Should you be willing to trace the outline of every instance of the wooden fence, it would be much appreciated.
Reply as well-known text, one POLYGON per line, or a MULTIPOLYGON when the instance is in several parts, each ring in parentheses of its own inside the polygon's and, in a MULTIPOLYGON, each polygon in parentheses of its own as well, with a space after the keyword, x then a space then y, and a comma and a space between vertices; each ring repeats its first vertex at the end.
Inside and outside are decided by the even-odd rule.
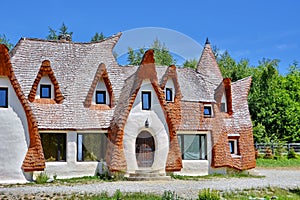
POLYGON ((259 154, 264 154, 266 149, 269 148, 271 149, 273 154, 276 152, 276 149, 281 149, 283 152, 283 154, 286 154, 293 148, 296 153, 299 154, 300 154, 300 143, 288 143, 284 144, 274 143, 255 143, 254 146, 257 151, 258 149, 259 154))

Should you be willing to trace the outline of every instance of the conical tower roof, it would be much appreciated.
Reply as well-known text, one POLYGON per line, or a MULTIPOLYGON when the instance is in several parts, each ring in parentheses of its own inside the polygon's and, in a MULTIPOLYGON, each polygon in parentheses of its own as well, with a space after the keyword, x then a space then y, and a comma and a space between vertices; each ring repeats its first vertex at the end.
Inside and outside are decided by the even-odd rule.
POLYGON ((223 79, 220 69, 218 65, 215 57, 213 52, 209 41, 207 37, 206 42, 203 51, 197 66, 197 72, 208 78, 207 79, 214 85, 215 85, 215 88, 220 84, 223 79))

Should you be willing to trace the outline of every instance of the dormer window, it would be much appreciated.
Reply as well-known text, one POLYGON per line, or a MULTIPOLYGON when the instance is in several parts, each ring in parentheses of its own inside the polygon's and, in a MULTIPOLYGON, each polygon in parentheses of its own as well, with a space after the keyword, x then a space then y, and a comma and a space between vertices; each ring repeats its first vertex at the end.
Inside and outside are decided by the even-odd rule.
POLYGON ((150 110, 151 108, 151 92, 149 91, 143 91, 142 94, 142 110, 150 110))
POLYGON ((166 94, 165 92, 166 96, 166 101, 170 101, 169 102, 173 101, 173 93, 171 88, 166 88, 166 94))
POLYGON ((8 88, 0 88, 0 107, 5 108, 9 107, 8 106, 8 88))
POLYGON ((40 87, 40 98, 51 98, 51 85, 47 84, 41 84, 40 87))
POLYGON ((221 107, 220 108, 221 112, 227 112, 227 106, 226 97, 224 93, 221 100, 221 107))
POLYGON ((213 116, 212 111, 212 106, 210 105, 204 105, 204 117, 212 117, 213 116))
POLYGON ((96 91, 96 104, 106 104, 106 91, 96 91))

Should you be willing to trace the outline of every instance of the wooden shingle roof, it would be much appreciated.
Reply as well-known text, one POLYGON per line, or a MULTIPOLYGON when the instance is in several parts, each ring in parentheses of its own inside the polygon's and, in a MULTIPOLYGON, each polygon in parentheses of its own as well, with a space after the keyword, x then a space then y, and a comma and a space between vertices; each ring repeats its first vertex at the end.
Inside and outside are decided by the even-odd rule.
POLYGON ((25 96, 29 95, 44 60, 51 62, 51 68, 54 74, 62 95, 64 99, 62 103, 46 104, 33 101, 30 105, 37 118, 39 129, 97 129, 108 128, 113 114, 113 109, 101 110, 94 109, 84 106, 85 101, 98 70, 99 65, 104 62, 107 72, 112 80, 110 81, 116 98, 118 98, 122 87, 122 76, 123 70, 119 68, 112 54, 112 50, 121 35, 121 33, 99 42, 91 43, 76 43, 56 41, 51 41, 35 39, 28 39, 22 38, 12 51, 11 56, 12 64, 25 96))

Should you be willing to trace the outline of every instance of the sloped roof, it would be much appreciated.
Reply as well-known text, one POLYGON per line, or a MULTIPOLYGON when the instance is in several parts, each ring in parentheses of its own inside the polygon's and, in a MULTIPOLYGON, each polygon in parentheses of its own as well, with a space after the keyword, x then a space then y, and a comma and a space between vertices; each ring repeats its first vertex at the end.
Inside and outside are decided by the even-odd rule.
MULTIPOLYGON (((21 88, 27 97, 30 93, 43 62, 46 60, 51 64, 51 69, 55 76, 57 84, 64 99, 61 104, 44 104, 33 101, 30 105, 37 118, 39 129, 105 129, 109 127, 112 120, 117 120, 118 116, 114 117, 114 113, 121 113, 117 110, 125 103, 123 98, 127 99, 132 93, 132 84, 136 84, 131 75, 137 72, 138 66, 129 66, 123 67, 118 65, 113 57, 112 50, 121 35, 121 33, 99 42, 91 43, 79 43, 22 38, 11 52, 11 61, 17 78, 20 82, 21 88), (96 109, 88 105, 87 100, 90 100, 93 88, 96 79, 104 74, 107 75, 106 85, 109 85, 109 90, 114 97, 112 105, 106 109, 96 109), (100 67, 105 65, 105 71, 100 67)), ((212 67, 214 71, 217 65, 211 51, 210 45, 206 45, 199 63, 199 67, 206 67, 204 71, 187 68, 176 68, 178 83, 181 93, 180 101, 189 102, 215 102, 214 96, 215 82, 206 77, 207 68, 212 67), (208 63, 208 67, 203 65, 208 63)), ((168 67, 164 66, 156 66, 156 70, 158 82, 162 83, 167 71, 168 67)), ((184 117, 186 113, 182 113, 184 117)))
POLYGON ((198 72, 203 75, 206 79, 210 80, 213 85, 214 85, 214 89, 220 84, 223 79, 220 69, 217 64, 216 59, 211 48, 210 43, 207 39, 199 61, 197 67, 197 72, 198 72))
POLYGON ((62 104, 47 104, 32 102, 30 105, 36 115, 40 129, 95 129, 108 128, 113 114, 113 109, 105 110, 97 110, 84 107, 84 103, 98 69, 99 64, 103 63, 106 65, 109 76, 116 99, 118 99, 120 93, 123 86, 123 82, 132 71, 122 69, 117 65, 111 51, 121 35, 121 33, 99 42, 89 43, 76 43, 22 38, 11 52, 12 57, 11 60, 17 78, 20 82, 21 87, 27 97, 33 85, 37 75, 44 60, 48 60, 55 75, 57 81, 60 87, 60 90, 65 99, 62 104))

